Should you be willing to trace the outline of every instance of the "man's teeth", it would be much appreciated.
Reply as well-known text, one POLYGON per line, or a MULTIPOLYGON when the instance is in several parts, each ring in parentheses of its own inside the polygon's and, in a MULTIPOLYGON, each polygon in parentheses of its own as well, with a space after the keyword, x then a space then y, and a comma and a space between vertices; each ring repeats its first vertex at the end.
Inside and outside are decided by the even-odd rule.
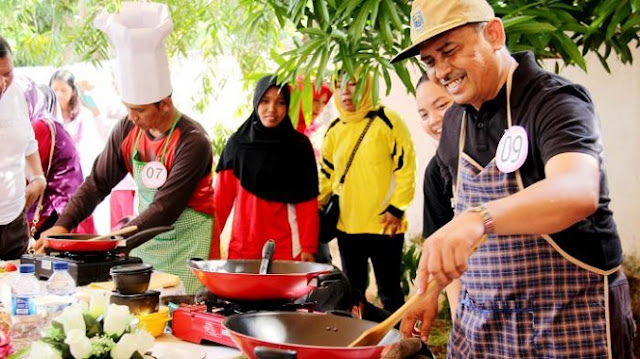
POLYGON ((463 78, 457 78, 459 79, 452 80, 445 84, 445 86, 450 88, 451 87, 455 87, 461 83, 462 79, 463 78))

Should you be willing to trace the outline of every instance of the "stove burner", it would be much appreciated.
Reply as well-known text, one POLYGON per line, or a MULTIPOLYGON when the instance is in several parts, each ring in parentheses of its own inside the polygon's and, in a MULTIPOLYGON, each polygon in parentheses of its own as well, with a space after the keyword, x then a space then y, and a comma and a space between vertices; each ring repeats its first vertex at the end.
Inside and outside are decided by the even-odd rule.
POLYGON ((49 251, 50 255, 34 254, 26 254, 21 257, 21 263, 31 263, 35 265, 36 269, 36 276, 40 279, 45 280, 49 278, 53 272, 53 262, 58 261, 63 261, 69 263, 69 272, 79 286, 85 285, 94 282, 108 281, 110 278, 109 271, 111 267, 118 265, 138 263, 142 263, 141 258, 116 255, 111 252, 84 253, 64 252, 57 252, 49 251))
POLYGON ((207 312, 220 314, 224 316, 262 311, 293 311, 302 310, 313 311, 316 309, 317 303, 313 302, 308 302, 298 303, 287 300, 263 301, 228 301, 224 299, 216 297, 213 293, 207 292, 204 302, 207 312))

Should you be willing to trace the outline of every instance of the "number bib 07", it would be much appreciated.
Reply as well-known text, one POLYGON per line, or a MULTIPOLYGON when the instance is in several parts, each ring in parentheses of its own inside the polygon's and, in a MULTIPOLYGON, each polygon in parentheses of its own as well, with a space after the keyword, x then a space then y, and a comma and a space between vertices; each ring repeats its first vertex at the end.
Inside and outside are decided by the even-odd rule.
POLYGON ((528 155, 528 137, 525 129, 520 126, 511 126, 505 133, 499 142, 496 153, 496 164, 499 170, 504 173, 510 173, 516 171, 522 166, 528 155))
POLYGON ((146 163, 142 170, 141 177, 143 185, 147 188, 152 189, 156 189, 163 185, 166 181, 167 177, 167 169, 161 162, 157 161, 153 161, 146 163))

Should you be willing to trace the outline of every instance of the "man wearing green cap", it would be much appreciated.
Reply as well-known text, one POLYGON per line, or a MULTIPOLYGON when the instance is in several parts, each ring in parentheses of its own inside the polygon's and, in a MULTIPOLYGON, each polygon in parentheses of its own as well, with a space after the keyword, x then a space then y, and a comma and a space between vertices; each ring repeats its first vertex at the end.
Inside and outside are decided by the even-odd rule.
MULTIPOLYGON (((434 279, 440 289, 456 278, 461 278, 462 289, 448 348, 448 356, 455 358, 633 358, 632 341, 635 329, 631 313, 627 279, 621 271, 622 255, 620 239, 611 213, 598 122, 590 95, 585 88, 539 68, 531 52, 510 54, 506 47, 504 27, 486 0, 415 0, 411 12, 411 46, 397 56, 395 61, 419 54, 431 79, 443 84, 456 103, 446 112, 441 140, 436 155, 443 176, 452 180, 456 217, 426 240, 418 274, 418 291, 423 293, 428 279, 434 279)), ((421 321, 420 336, 426 340, 435 311, 434 294, 421 298, 422 306, 406 316, 401 328, 408 335, 417 321, 421 321)))

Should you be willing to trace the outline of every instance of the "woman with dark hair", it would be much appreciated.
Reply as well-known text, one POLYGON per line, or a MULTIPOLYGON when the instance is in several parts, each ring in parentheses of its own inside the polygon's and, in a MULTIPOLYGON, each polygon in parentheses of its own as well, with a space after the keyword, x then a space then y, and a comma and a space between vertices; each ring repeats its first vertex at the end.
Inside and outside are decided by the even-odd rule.
MULTIPOLYGON (((104 147, 106 140, 100 133, 99 127, 97 123, 99 119, 94 117, 80 102, 79 92, 75 77, 69 70, 59 69, 54 72, 50 79, 49 85, 55 94, 60 110, 61 120, 65 129, 69 134, 75 145, 79 156, 81 169, 84 176, 88 176, 91 172, 95 160, 104 147)), ((97 207, 94 213, 96 228, 97 232, 103 232, 110 229, 109 210, 109 198, 97 207)))
POLYGON ((49 85, 54 92, 61 110, 61 119, 65 128, 73 140, 77 147, 83 172, 85 175, 91 173, 91 168, 95 159, 102 149, 105 141, 100 135, 93 117, 85 108, 81 106, 78 89, 74 75, 69 70, 59 69, 50 78, 49 85))
POLYGON ((277 83, 276 76, 266 76, 259 80, 254 93, 252 114, 230 138, 225 147, 218 163, 214 197, 216 219, 222 230, 233 207, 235 209, 228 253, 228 259, 260 259, 263 245, 269 239, 276 240, 274 259, 313 261, 316 250, 319 226, 317 197, 318 193, 318 175, 313 150, 308 138, 294 129, 288 115, 290 100, 289 86, 277 83))

